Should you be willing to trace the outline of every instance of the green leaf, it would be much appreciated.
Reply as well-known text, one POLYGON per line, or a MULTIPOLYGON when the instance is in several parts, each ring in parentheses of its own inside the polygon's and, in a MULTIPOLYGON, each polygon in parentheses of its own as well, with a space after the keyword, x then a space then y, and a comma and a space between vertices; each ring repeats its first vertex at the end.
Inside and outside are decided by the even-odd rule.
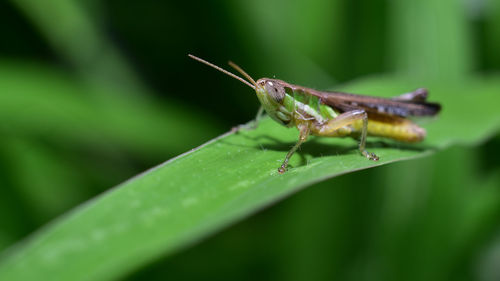
MULTIPOLYGON (((428 139, 419 145, 405 145, 371 138, 367 148, 381 157, 379 162, 369 161, 359 155, 356 141, 349 139, 325 138, 314 138, 303 146, 300 152, 292 158, 290 170, 282 176, 276 171, 287 151, 297 138, 296 130, 283 128, 268 119, 264 120, 257 130, 226 134, 200 147, 173 159, 126 182, 75 209, 34 234, 31 238, 5 252, 0 260, 0 280, 50 279, 55 280, 110 280, 124 275, 161 256, 170 254, 199 240, 315 182, 338 175, 402 160, 420 157, 454 145, 477 145, 499 130, 500 118, 496 108, 500 86, 497 76, 490 79, 478 79, 458 85, 427 85, 432 90, 431 99, 443 103, 443 111, 439 118, 425 126, 428 130, 428 139)), ((389 96, 406 91, 411 83, 392 77, 380 77, 358 81, 345 88, 354 92, 389 96)))

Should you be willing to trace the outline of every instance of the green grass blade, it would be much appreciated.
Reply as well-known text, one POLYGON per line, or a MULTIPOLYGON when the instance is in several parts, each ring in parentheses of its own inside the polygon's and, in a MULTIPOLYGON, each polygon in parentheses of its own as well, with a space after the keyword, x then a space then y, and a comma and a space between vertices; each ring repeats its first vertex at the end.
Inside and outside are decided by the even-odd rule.
MULTIPOLYGON (((306 186, 330 177, 392 162, 424 156, 452 145, 477 145, 499 130, 500 118, 496 108, 500 86, 497 76, 491 79, 479 79, 459 85, 428 85, 432 90, 431 99, 442 102, 443 110, 439 119, 427 125, 429 137, 424 143, 410 146, 370 139, 369 149, 382 157, 379 162, 368 161, 358 154, 356 142, 350 139, 336 139, 316 138, 305 144, 300 152, 292 158, 290 171, 283 175, 278 175, 277 169, 286 152, 296 140, 297 132, 279 126, 268 119, 264 120, 257 130, 224 135, 194 150, 175 158, 128 181, 75 209, 34 234, 31 238, 4 252, 0 260, 0 280, 104 280, 117 279, 160 256, 166 255, 195 242, 297 191, 306 186)), ((391 77, 361 80, 348 86, 349 90, 389 96, 408 90, 409 84, 391 77)))
POLYGON ((133 91, 118 91, 106 92, 102 94, 116 94, 120 96, 124 94, 144 94, 146 88, 131 68, 127 61, 113 43, 96 23, 95 16, 87 9, 91 4, 72 0, 66 1, 57 1, 51 0, 42 2, 29 0, 20 0, 18 1, 11 1, 13 5, 19 8, 48 41, 57 53, 73 65, 77 73, 87 81, 101 85, 111 86, 122 90, 133 89, 133 91), (52 12, 47 13, 48 9, 52 12))
POLYGON ((393 47, 390 59, 392 64, 397 71, 410 75, 417 80, 426 79, 442 79, 459 80, 471 71, 474 63, 473 61, 470 29, 467 24, 466 10, 461 2, 453 0, 434 1, 430 0, 408 2, 396 1, 391 6, 391 20, 390 29, 392 30, 391 43, 393 47))

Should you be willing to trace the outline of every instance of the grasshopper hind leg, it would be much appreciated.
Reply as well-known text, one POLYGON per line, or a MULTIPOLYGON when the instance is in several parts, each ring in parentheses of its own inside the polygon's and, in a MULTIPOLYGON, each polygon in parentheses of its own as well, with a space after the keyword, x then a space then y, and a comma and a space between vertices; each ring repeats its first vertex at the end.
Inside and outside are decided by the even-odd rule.
POLYGON ((363 117, 362 115, 363 124, 361 133, 361 137, 359 147, 361 154, 370 160, 377 161, 379 160, 379 157, 373 153, 367 151, 365 147, 366 147, 367 127, 368 120, 366 112, 363 111, 363 117))
POLYGON ((335 118, 322 125, 315 128, 314 134, 320 136, 342 136, 342 134, 339 135, 340 129, 350 125, 361 120, 362 122, 362 126, 360 134, 360 139, 359 150, 361 154, 370 160, 376 161, 379 160, 379 157, 373 153, 368 152, 366 149, 366 141, 368 129, 368 117, 367 113, 363 110, 359 109, 355 109, 350 111, 345 112, 339 115, 335 118))

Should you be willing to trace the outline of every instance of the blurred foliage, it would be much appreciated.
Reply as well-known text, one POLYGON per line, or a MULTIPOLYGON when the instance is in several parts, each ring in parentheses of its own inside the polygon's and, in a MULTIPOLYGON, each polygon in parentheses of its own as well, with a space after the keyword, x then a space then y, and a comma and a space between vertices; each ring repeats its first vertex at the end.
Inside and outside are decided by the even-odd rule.
MULTIPOLYGON (((372 73, 400 73, 425 86, 428 81, 439 81, 443 87, 452 87, 455 82, 497 71, 500 67, 500 0, 351 1, 331 0, 295 1, 150 1, 49 1, 20 0, 0 2, 0 145, 0 249, 5 249, 65 211, 140 172, 171 157, 188 150, 253 117, 258 104, 254 96, 238 82, 188 60, 186 53, 193 53, 217 63, 233 60, 255 77, 272 76, 310 87, 327 88, 372 73)), ((474 149, 456 148, 429 158, 365 171, 321 183, 195 247, 136 273, 131 279, 222 280, 244 279, 349 280, 499 280, 500 247, 499 210, 492 202, 500 186, 498 158, 499 136, 474 149)), ((431 99, 439 101, 446 93, 431 90, 431 99)), ((500 97, 490 101, 498 105, 500 97)))

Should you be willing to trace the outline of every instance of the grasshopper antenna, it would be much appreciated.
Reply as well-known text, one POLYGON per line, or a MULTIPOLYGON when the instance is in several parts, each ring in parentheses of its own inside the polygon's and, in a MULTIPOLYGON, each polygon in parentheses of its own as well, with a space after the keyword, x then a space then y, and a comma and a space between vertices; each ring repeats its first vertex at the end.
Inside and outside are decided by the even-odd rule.
POLYGON ((252 82, 252 84, 256 86, 256 83, 252 77, 248 74, 240 67, 231 61, 229 61, 228 64, 236 70, 246 78, 250 81, 252 82))
POLYGON ((238 66, 235 64, 231 62, 229 62, 229 64, 243 75, 253 83, 253 85, 244 79, 222 68, 202 59, 193 55, 189 54, 188 55, 189 57, 200 62, 218 70, 224 73, 225 74, 230 76, 244 83, 255 90, 256 86, 256 82, 244 71, 238 66))

